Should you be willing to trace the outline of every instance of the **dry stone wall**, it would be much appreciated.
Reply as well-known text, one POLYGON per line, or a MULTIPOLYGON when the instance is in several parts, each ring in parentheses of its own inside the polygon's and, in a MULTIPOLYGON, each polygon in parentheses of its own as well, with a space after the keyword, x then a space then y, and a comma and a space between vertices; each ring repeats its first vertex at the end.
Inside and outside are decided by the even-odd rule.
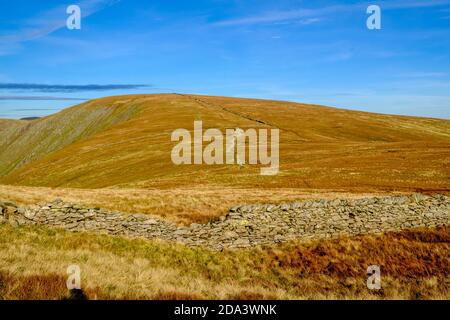
POLYGON ((225 248, 242 248, 297 239, 323 239, 341 236, 394 231, 417 227, 434 227, 450 224, 450 198, 443 195, 426 196, 421 194, 413 194, 408 196, 376 197, 350 200, 346 199, 303 201, 276 205, 272 204, 262 205, 244 205, 231 208, 227 215, 206 224, 193 224, 188 227, 181 227, 146 214, 130 214, 111 212, 96 208, 87 208, 80 205, 64 202, 58 199, 53 202, 29 207, 17 207, 12 203, 0 202, 0 220, 6 221, 14 225, 39 224, 58 227, 73 231, 101 232, 116 235, 135 237, 154 238, 183 243, 190 246, 202 245, 217 250, 225 248))

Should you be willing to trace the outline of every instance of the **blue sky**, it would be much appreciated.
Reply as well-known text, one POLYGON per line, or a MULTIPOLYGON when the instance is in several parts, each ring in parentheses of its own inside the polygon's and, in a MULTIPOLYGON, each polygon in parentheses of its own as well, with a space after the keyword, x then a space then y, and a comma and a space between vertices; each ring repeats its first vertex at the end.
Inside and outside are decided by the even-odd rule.
POLYGON ((435 117, 450 119, 450 0, 329 1, 201 0, 190 1, 160 0, 145 1, 129 0, 36 1, 32 0, 0 1, 0 117, 15 118, 46 115, 89 98, 132 93, 177 92, 299 101, 374 112, 435 117), (78 3, 83 14, 81 30, 67 30, 66 25, 66 7, 78 3), (371 4, 379 5, 382 11, 382 30, 368 30, 366 26, 367 8, 371 4))

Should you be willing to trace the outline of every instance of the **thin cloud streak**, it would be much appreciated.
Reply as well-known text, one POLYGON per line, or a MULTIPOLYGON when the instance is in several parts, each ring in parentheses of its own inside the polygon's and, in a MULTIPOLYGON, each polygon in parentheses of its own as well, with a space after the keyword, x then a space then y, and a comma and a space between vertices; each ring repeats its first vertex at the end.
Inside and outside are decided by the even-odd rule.
POLYGON ((448 76, 450 74, 443 72, 410 72, 408 73, 404 73, 396 75, 395 77, 402 78, 439 78, 448 76))
POLYGON ((10 100, 31 101, 82 101, 89 100, 86 98, 79 98, 63 97, 43 96, 0 96, 0 100, 10 100))
POLYGON ((218 26, 229 26, 248 25, 268 23, 279 23, 285 21, 300 19, 310 18, 329 14, 335 12, 343 11, 347 11, 349 7, 340 5, 342 6, 335 6, 317 9, 303 9, 284 11, 279 11, 264 13, 259 15, 253 16, 234 19, 224 20, 213 23, 213 25, 218 26))
POLYGON ((43 84, 21 83, 0 83, 0 89, 5 90, 21 90, 43 92, 72 92, 95 91, 120 90, 129 90, 149 87, 152 85, 140 84, 112 84, 100 85, 96 84, 78 85, 55 85, 43 84))
MULTIPOLYGON (((38 16, 37 16, 25 21, 23 28, 12 34, 0 35, 0 44, 13 43, 18 43, 36 39, 45 36, 58 30, 66 26, 66 20, 68 16, 66 13, 66 7, 61 6, 47 11, 38 16)), ((73 4, 79 5, 81 9, 81 15, 83 19, 95 13, 119 2, 121 0, 83 0, 73 4)))
MULTIPOLYGON (((294 20, 308 18, 317 18, 333 14, 356 11, 357 10, 364 10, 373 3, 365 2, 348 5, 338 5, 312 9, 302 8, 293 10, 277 11, 265 12, 258 15, 219 21, 212 24, 216 26, 230 26, 249 25, 269 23, 277 23, 294 20)), ((383 9, 407 9, 442 6, 450 4, 450 0, 445 0, 427 1, 417 0, 415 1, 400 1, 378 2, 377 4, 383 9)))

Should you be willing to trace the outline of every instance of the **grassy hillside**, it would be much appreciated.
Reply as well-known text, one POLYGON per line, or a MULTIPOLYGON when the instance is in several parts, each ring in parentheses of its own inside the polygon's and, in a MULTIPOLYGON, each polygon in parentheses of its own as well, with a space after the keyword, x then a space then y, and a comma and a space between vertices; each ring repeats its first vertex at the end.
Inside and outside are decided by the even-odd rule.
POLYGON ((89 137, 112 126, 130 118, 134 114, 136 110, 132 104, 125 104, 118 100, 110 103, 100 104, 87 103, 75 107, 69 108, 51 116, 30 121, 16 120, 0 120, 0 142, 0 175, 4 175, 33 161, 44 157, 52 152, 60 149, 72 143, 89 137))
POLYGON ((141 188, 165 188, 200 186, 255 188, 295 188, 349 190, 400 190, 413 189, 450 191, 450 121, 444 120, 375 114, 287 102, 187 95, 165 94, 112 97, 95 100, 42 119, 10 125, 10 129, 0 131, 1 139, 6 145, 0 152, 1 183, 19 185, 88 188, 112 187, 141 188), (171 132, 178 128, 193 129, 193 120, 202 120, 205 128, 280 128, 280 173, 274 177, 259 176, 259 168, 250 165, 240 166, 173 165, 170 158, 170 152, 175 143, 170 141, 171 132))
MULTIPOLYGON (((97 99, 43 118, 30 121, 0 120, 0 198, 27 205, 60 197, 67 201, 127 212, 153 213, 177 223, 206 222, 223 214, 229 207, 241 203, 276 203, 304 199, 335 198, 398 193, 413 190, 450 193, 450 121, 445 120, 375 114, 288 102, 172 94, 159 95, 137 95, 97 99), (179 128, 193 129, 193 120, 202 120, 205 128, 280 128, 280 173, 276 176, 260 176, 258 166, 241 166, 174 165, 170 159, 172 131, 179 128)), ((66 270, 68 265, 78 264, 82 271, 82 288, 89 298, 122 299, 132 298, 155 299, 281 299, 317 298, 368 299, 388 298, 423 299, 449 299, 449 228, 425 229, 313 242, 294 241, 269 247, 217 252, 154 240, 133 239, 86 233, 75 233, 38 226, 14 227, 0 223, 0 266, 0 299, 55 299, 67 297, 66 270), (366 268, 374 263, 382 267, 382 291, 369 291, 366 286, 366 268)))

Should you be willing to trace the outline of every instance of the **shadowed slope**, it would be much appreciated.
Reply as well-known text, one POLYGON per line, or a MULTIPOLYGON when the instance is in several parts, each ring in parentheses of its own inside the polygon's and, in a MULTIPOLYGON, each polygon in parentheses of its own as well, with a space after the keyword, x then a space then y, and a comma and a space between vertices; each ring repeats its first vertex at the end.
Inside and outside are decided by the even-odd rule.
POLYGON ((53 115, 44 118, 31 121, 15 120, 1 120, 0 124, 4 128, 0 130, 1 141, 0 144, 0 175, 4 175, 33 161, 41 158, 72 143, 89 137, 113 125, 128 119, 136 112, 132 104, 127 104, 117 101, 104 101, 104 104, 93 103, 91 102, 67 109, 53 115))
POLYGON ((24 130, 0 155, 8 175, 2 178, 2 183, 32 185, 93 188, 114 186, 154 188, 196 185, 210 185, 271 188, 329 188, 341 190, 402 189, 450 190, 450 121, 444 120, 375 114, 318 106, 276 101, 171 94, 161 95, 142 95, 102 98, 61 112, 49 117, 31 122, 31 129, 24 130), (175 143, 170 140, 171 131, 180 128, 193 129, 193 120, 203 120, 203 129, 218 128, 223 131, 227 128, 280 128, 280 173, 273 177, 259 176, 259 167, 250 165, 238 166, 175 165, 171 162, 170 153, 175 143), (32 153, 26 148, 34 145, 32 153))

